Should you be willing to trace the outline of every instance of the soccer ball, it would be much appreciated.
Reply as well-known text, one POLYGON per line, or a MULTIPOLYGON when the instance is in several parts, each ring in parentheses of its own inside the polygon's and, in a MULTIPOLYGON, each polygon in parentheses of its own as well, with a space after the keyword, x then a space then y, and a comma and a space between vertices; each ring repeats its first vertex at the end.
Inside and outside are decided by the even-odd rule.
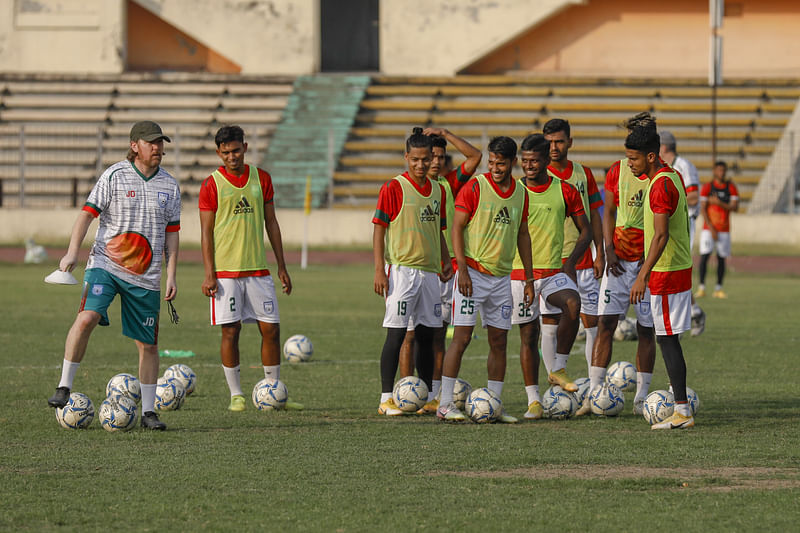
POLYGON ((584 402, 588 395, 590 384, 590 379, 586 377, 582 377, 574 380, 573 382, 578 386, 578 391, 573 393, 578 401, 580 407, 584 402))
POLYGON ((698 394, 694 390, 687 386, 686 388, 687 396, 692 415, 696 414, 696 413, 700 406, 700 400, 698 394))
POLYGON ((110 432, 121 431, 127 431, 133 428, 137 422, 138 412, 137 406, 134 400, 127 396, 120 394, 114 394, 103 401, 99 410, 99 417, 101 425, 104 429, 110 432))
POLYGON ((291 337, 284 342, 283 350, 284 356, 287 362, 305 362, 311 359, 313 352, 313 346, 311 342, 306 336, 298 334, 291 337))
POLYGON ((175 410, 180 409, 183 403, 186 393, 185 388, 179 380, 174 378, 165 378, 163 377, 158 379, 156 388, 155 407, 158 411, 175 410))
POLYGON ((134 375, 127 373, 121 373, 112 377, 109 381, 106 388, 106 396, 108 397, 116 394, 120 394, 129 397, 137 403, 141 400, 141 387, 140 382, 134 375))
POLYGON ((453 401, 457 408, 462 411, 465 409, 466 401, 472 390, 471 385, 466 381, 460 378, 456 378, 456 381, 454 385, 453 397, 453 401))
POLYGON ((542 406, 545 413, 548 417, 558 420, 563 420, 568 418, 578 410, 579 406, 579 402, 575 394, 564 390, 559 386, 555 385, 547 389, 542 399, 542 406))
POLYGON ((638 340, 638 334, 636 325, 637 319, 632 317, 624 317, 619 320, 617 327, 614 333, 614 340, 620 341, 633 340, 638 340))
POLYGON ((624 397, 622 393, 616 386, 608 382, 596 386, 589 392, 589 397, 591 412, 596 415, 605 416, 614 416, 620 413, 624 407, 624 397))
POLYGON ((402 377, 395 385, 392 394, 396 407, 405 412, 415 412, 424 406, 427 401, 428 393, 428 388, 424 382, 418 378, 413 376, 402 377))
POLYGON ((164 373, 164 378, 172 378, 177 380, 184 386, 186 397, 194 391, 196 382, 196 375, 190 367, 184 364, 176 364, 167 368, 164 373))
POLYGON ((465 407, 466 413, 473 422, 480 423, 487 423, 495 421, 500 415, 502 411, 502 403, 500 397, 487 388, 480 388, 471 391, 466 400, 465 407))
POLYGON ((255 385, 252 394, 252 399, 254 406, 260 410, 279 410, 284 407, 288 397, 288 390, 284 383, 279 380, 271 378, 264 378, 255 385))
POLYGON ((57 420, 62 427, 69 429, 83 429, 88 427, 94 419, 95 411, 94 406, 89 397, 82 393, 76 392, 72 392, 66 405, 61 408, 57 408, 55 412, 57 420))
POLYGON ((657 390, 652 392, 646 397, 643 413, 645 419, 650 425, 662 422, 671 416, 674 411, 674 401, 673 394, 665 390, 657 390))
POLYGON ((636 385, 637 371, 634 365, 628 362, 622 361, 618 361, 609 366, 605 380, 613 384, 621 391, 625 391, 633 389, 636 385))

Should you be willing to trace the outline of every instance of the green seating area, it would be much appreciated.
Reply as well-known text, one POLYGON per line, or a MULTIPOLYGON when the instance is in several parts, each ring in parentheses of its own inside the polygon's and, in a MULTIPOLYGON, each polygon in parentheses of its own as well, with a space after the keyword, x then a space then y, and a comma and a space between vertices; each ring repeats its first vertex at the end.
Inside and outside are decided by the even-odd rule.
MULTIPOLYGON (((569 120, 573 130, 574 145, 570 153, 571 158, 591 167, 599 183, 603 182, 605 169, 622 156, 625 131, 619 127, 623 119, 641 111, 649 111, 657 117, 660 129, 673 131, 678 140, 678 151, 696 164, 703 182, 711 179, 711 89, 701 80, 610 80, 606 79, 526 78, 510 76, 406 77, 379 77, 369 87, 334 174, 335 207, 374 206, 379 188, 385 181, 404 169, 403 144, 412 127, 432 125, 446 127, 479 147, 496 135, 508 135, 520 140, 529 133, 539 131, 547 120, 557 117, 569 120)), ((739 184, 744 204, 751 197, 800 95, 796 80, 752 81, 732 81, 717 89, 717 158, 727 161, 733 178, 739 184)), ((458 154, 451 151, 456 163, 460 162, 458 154)))

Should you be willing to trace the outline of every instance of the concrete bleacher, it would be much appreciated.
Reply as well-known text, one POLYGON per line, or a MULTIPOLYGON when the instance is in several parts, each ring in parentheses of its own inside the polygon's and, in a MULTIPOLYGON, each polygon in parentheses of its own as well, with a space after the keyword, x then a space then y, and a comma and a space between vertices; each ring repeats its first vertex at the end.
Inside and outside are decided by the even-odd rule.
MULTIPOLYGON (((619 126, 623 119, 645 109, 656 116, 661 130, 671 130, 678 138, 678 151, 697 165, 702 183, 711 179, 711 89, 698 80, 669 80, 532 79, 509 76, 461 76, 452 78, 440 77, 373 78, 334 175, 334 197, 337 206, 373 206, 381 184, 406 168, 402 156, 404 140, 413 126, 435 125, 447 128, 482 148, 490 137, 506 134, 520 140, 529 133, 539 131, 548 119, 557 117, 569 120, 572 125, 574 144, 569 157, 591 167, 599 183, 603 182, 605 169, 622 156, 625 133, 619 126)), ((717 158, 728 162, 732 177, 737 182, 746 205, 800 96, 800 89, 794 81, 778 80, 771 82, 737 82, 717 89, 717 158)), ((459 157, 451 148, 450 152, 458 163, 459 157)))
POLYGON ((142 119, 157 120, 173 142, 167 145, 163 166, 180 180, 182 192, 186 198, 196 199, 202 181, 218 164, 213 137, 220 125, 235 123, 245 128, 251 155, 258 159, 264 155, 292 90, 292 78, 215 77, 206 75, 168 74, 159 75, 123 74, 118 76, 72 77, 0 77, 0 196, 3 206, 19 206, 21 166, 24 170, 25 205, 29 207, 69 207, 82 203, 100 173, 107 166, 125 157, 131 124, 142 119))

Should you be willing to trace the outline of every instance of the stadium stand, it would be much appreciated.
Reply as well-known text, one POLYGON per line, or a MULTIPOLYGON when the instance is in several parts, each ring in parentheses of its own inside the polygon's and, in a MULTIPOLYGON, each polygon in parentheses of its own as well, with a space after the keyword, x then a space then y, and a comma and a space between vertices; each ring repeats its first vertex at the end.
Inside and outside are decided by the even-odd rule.
MULTIPOLYGON (((590 166, 601 184, 607 167, 621 157, 625 132, 617 126, 628 116, 646 110, 656 114, 660 129, 670 129, 678 138, 678 151, 697 165, 702 182, 711 180, 711 89, 700 80, 623 80, 552 78, 522 78, 510 76, 460 76, 456 77, 375 77, 367 92, 334 176, 335 206, 373 206, 381 184, 405 167, 402 157, 403 141, 414 125, 434 125, 446 127, 481 147, 494 135, 509 135, 519 140, 528 133, 538 131, 550 117, 568 118, 572 126, 575 143, 570 153, 571 158, 590 166)), ((726 160, 739 187, 745 207, 766 166, 800 94, 795 82, 790 80, 738 81, 717 89, 717 158, 726 160)))
POLYGON ((152 119, 160 123, 173 142, 168 144, 164 167, 179 178, 184 197, 196 199, 201 182, 219 163, 212 138, 218 127, 227 123, 237 123, 246 129, 251 155, 258 161, 264 155, 292 91, 292 78, 265 78, 175 74, 125 74, 92 78, 39 76, 33 79, 9 76, 0 79, 0 205, 14 207, 20 204, 20 188, 24 186, 25 206, 30 207, 65 207, 81 205, 101 170, 125 156, 130 126, 134 121, 152 119))

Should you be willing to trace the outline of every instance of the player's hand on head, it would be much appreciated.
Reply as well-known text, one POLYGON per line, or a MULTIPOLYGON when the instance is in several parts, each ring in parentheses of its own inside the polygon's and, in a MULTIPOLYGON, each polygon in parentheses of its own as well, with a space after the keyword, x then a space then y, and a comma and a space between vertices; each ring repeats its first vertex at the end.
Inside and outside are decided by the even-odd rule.
POLYGON ((433 135, 444 137, 447 131, 443 128, 429 127, 423 130, 423 134, 428 136, 433 135))

